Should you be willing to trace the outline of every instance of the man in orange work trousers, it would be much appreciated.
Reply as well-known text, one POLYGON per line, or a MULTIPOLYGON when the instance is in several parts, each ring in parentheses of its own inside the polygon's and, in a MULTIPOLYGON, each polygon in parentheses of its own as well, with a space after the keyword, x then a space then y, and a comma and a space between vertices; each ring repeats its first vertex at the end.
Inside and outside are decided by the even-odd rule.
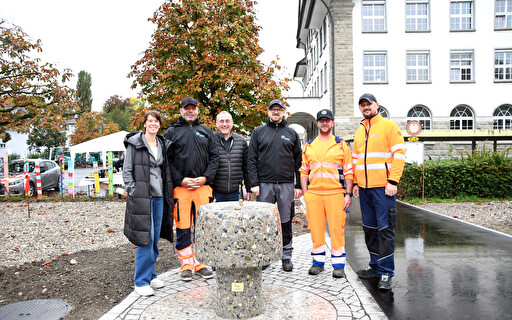
POLYGON ((332 112, 326 108, 317 112, 317 126, 319 130, 319 135, 308 142, 304 148, 302 156, 302 165, 299 171, 301 175, 300 180, 306 206, 307 218, 313 244, 311 255, 313 259, 313 264, 309 270, 309 274, 316 275, 323 271, 326 258, 326 245, 325 241, 326 219, 328 224, 331 238, 331 262, 334 269, 332 275, 336 278, 341 278, 345 276, 344 269, 346 261, 344 229, 345 229, 346 211, 351 206, 353 172, 351 151, 345 142, 340 138, 332 134, 332 129, 334 125, 334 118, 332 112), (346 191, 342 185, 346 184, 346 191))
POLYGON ((192 280, 192 269, 198 275, 206 279, 214 277, 212 273, 204 264, 197 262, 195 254, 195 244, 191 241, 192 234, 191 229, 194 225, 197 209, 203 204, 213 201, 211 185, 218 166, 218 156, 212 130, 206 126, 199 123, 197 118, 199 111, 197 100, 188 97, 183 99, 180 108, 181 117, 164 133, 164 137, 172 142, 169 151, 169 165, 173 182, 175 186, 174 193, 175 202, 174 211, 174 218, 176 226, 176 247, 181 264, 181 280, 186 281, 192 280))
POLYGON ((397 187, 403 171, 406 153, 404 141, 401 131, 394 121, 383 118, 378 111, 379 104, 373 94, 363 94, 359 100, 359 108, 364 118, 354 136, 353 151, 354 173, 354 198, 359 198, 365 240, 370 256, 369 266, 364 270, 357 271, 358 276, 363 279, 379 279, 378 286, 379 290, 391 290, 394 273, 395 227, 397 216, 395 203, 396 201, 397 187))

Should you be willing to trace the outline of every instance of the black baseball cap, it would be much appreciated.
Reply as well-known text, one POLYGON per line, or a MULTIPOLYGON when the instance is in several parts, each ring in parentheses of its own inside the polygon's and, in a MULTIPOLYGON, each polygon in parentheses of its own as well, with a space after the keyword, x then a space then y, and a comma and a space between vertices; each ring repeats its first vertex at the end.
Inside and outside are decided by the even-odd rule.
POLYGON ((360 104, 362 100, 366 100, 370 102, 371 103, 377 102, 377 100, 372 94, 366 93, 362 95, 359 99, 359 104, 360 104))
POLYGON ((283 102, 280 100, 276 99, 276 100, 271 101, 269 105, 269 110, 272 106, 276 105, 280 106, 283 109, 285 109, 283 102))
POLYGON ((183 108, 187 106, 188 105, 193 105, 197 107, 198 106, 197 102, 198 101, 193 98, 189 97, 187 97, 183 99, 181 103, 180 108, 183 108))
POLYGON ((317 121, 322 118, 328 118, 332 120, 334 120, 334 117, 331 110, 327 109, 322 109, 317 113, 317 117, 316 119, 317 121))

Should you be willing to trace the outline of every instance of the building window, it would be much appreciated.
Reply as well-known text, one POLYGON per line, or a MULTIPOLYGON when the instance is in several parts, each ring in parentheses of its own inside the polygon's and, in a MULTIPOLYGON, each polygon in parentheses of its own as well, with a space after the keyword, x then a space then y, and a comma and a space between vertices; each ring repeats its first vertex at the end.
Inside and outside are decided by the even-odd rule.
POLYGON ((494 78, 496 82, 512 82, 512 49, 508 49, 506 50, 495 50, 495 78, 494 78))
POLYGON ((470 82, 474 81, 473 72, 473 51, 451 51, 450 56, 450 82, 470 82))
POLYGON ((323 36, 323 43, 324 49, 327 43, 327 38, 328 28, 327 17, 324 18, 323 27, 323 31, 324 29, 323 36))
POLYGON ((363 83, 387 83, 387 58, 385 52, 365 52, 363 59, 363 83))
POLYGON ((430 130, 431 128, 431 115, 429 110, 424 106, 419 105, 410 109, 407 115, 407 124, 411 121, 417 121, 420 123, 423 130, 430 130))
POLYGON ((495 109, 493 116, 494 116, 493 120, 494 124, 493 128, 496 129, 512 129, 512 105, 503 105, 495 109))
POLYGON ((512 0, 496 0, 495 7, 495 29, 512 29, 512 0))
POLYGON ((380 105, 379 106, 378 111, 381 115, 384 119, 385 118, 389 119, 389 114, 388 110, 384 107, 380 105))
POLYGON ((457 31, 474 30, 474 18, 473 1, 451 1, 450 6, 450 31, 457 31))
POLYGON ((327 92, 328 88, 329 81, 328 80, 327 63, 325 63, 324 66, 324 77, 325 77, 324 81, 325 85, 324 89, 324 93, 327 92))
POLYGON ((453 109, 450 115, 450 130, 468 130, 473 129, 473 122, 474 124, 473 114, 472 110, 468 106, 461 105, 453 109))
POLYGON ((407 83, 423 83, 430 82, 430 56, 428 51, 421 51, 423 52, 415 51, 408 51, 407 54, 407 83))
POLYGON ((406 0, 406 32, 430 31, 429 18, 429 1, 424 1, 406 0))
POLYGON ((320 94, 323 94, 325 85, 324 82, 324 72, 322 68, 320 71, 320 94))
POLYGON ((385 1, 362 1, 362 32, 382 32, 386 31, 385 1))

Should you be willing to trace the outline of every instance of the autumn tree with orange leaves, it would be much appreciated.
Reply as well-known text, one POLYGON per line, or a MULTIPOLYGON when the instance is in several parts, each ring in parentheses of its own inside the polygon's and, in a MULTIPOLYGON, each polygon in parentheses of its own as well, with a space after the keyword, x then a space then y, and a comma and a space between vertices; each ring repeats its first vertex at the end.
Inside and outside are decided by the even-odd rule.
POLYGON ((9 140, 10 136, 7 131, 10 130, 23 133, 29 132, 32 127, 43 127, 49 130, 59 131, 64 129, 65 121, 77 113, 77 105, 75 101, 75 91, 62 84, 72 76, 71 70, 65 69, 60 71, 50 63, 43 63, 37 58, 31 56, 42 51, 40 39, 33 43, 25 32, 19 27, 0 20, 0 138, 5 142, 9 140))
MULTIPOLYGON (((158 9, 150 20, 157 25, 150 44, 143 57, 133 65, 130 76, 135 78, 132 87, 139 85, 142 89, 141 96, 151 104, 151 108, 163 113, 165 127, 178 118, 180 101, 185 97, 190 96, 198 100, 200 107, 199 119, 202 123, 214 127, 216 115, 223 110, 231 113, 238 131, 247 133, 264 121, 270 100, 281 98, 281 90, 288 89, 287 78, 276 81, 271 78, 275 70, 279 70, 280 66, 274 61, 268 66, 264 66, 257 58, 263 52, 258 42, 259 27, 255 22, 254 1, 244 0, 182 0, 180 1, 167 1, 158 9)), ((142 118, 143 110, 133 119, 142 118)))

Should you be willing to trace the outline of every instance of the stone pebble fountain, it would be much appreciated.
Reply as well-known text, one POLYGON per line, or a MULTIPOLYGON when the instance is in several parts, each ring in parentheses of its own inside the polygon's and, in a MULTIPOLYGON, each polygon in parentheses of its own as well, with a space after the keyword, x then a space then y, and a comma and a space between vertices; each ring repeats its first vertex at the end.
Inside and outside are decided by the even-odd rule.
POLYGON ((262 284, 262 267, 281 259, 281 238, 280 223, 276 208, 274 204, 259 202, 221 202, 202 205, 198 210, 195 233, 196 255, 199 261, 216 268, 216 280, 215 311, 218 316, 224 318, 247 318, 257 316, 263 312, 261 288, 262 284))

